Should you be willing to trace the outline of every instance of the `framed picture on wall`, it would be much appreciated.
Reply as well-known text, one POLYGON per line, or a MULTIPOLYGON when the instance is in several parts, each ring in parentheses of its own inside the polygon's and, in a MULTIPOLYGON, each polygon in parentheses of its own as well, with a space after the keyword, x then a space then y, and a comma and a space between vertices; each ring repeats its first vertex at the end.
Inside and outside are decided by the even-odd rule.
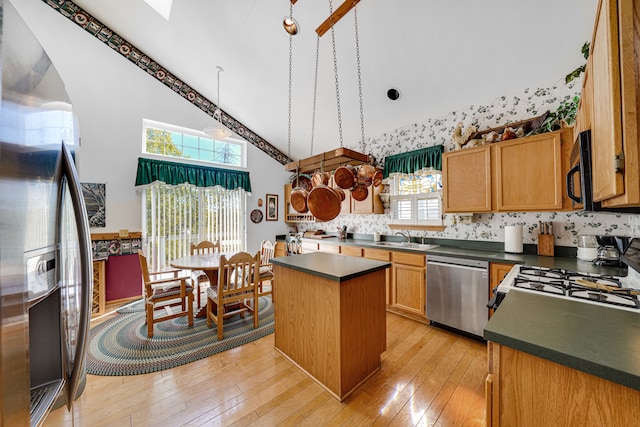
POLYGON ((266 194, 266 221, 278 221, 278 194, 266 194))

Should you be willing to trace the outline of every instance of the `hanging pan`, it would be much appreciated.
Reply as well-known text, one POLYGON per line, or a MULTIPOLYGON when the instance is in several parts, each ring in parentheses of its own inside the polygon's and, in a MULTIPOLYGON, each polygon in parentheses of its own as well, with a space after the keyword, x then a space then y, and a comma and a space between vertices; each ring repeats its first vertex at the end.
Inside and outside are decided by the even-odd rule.
POLYGON ((367 187, 363 185, 357 185, 355 189, 351 190, 351 195, 354 200, 359 201, 363 201, 367 199, 368 195, 369 192, 367 187))
POLYGON ((368 187, 372 185, 374 173, 375 173, 376 169, 374 166, 368 164, 364 164, 360 166, 357 175, 357 182, 358 186, 363 186, 368 187))
POLYGON ((299 213, 307 213, 309 209, 308 210, 307 199, 309 194, 308 190, 300 185, 299 178, 300 178, 298 168, 296 171, 296 187, 291 191, 290 196, 290 203, 294 210, 295 210, 299 213))
POLYGON ((342 189, 350 190, 355 188, 356 182, 356 172, 355 168, 351 165, 345 165, 337 168, 334 172, 334 181, 337 186, 342 189))
POLYGON ((335 218, 340 214, 342 201, 341 197, 337 191, 327 185, 331 174, 324 172, 322 163, 321 172, 313 176, 312 181, 314 185, 307 198, 307 204, 310 211, 318 220, 325 221, 329 221, 335 218), (322 183, 316 186, 316 182, 322 183))

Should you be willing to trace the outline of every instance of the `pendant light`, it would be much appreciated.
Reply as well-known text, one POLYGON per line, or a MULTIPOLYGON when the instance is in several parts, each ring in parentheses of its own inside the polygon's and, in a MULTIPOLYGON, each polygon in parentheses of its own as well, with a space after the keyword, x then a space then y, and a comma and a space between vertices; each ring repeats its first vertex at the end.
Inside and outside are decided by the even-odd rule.
POLYGON ((222 67, 216 65, 217 71, 217 107, 214 111, 213 116, 215 122, 210 126, 204 127, 204 132, 215 140, 223 140, 227 138, 231 135, 231 130, 230 130, 222 124, 222 112, 220 108, 220 76, 224 71, 222 67))

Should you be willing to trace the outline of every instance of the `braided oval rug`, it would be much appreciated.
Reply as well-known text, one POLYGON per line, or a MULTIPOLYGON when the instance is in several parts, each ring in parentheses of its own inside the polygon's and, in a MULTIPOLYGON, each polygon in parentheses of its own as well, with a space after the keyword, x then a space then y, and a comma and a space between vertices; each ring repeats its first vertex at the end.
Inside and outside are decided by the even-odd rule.
POLYGON ((89 337, 86 361, 87 373, 105 376, 122 376, 149 373, 168 369, 195 361, 212 355, 253 341, 273 333, 274 329, 274 311, 270 295, 259 298, 259 325, 257 329, 253 329, 253 319, 250 313, 245 314, 245 319, 238 315, 225 320, 223 341, 217 341, 217 329, 215 323, 208 329, 205 318, 194 318, 194 327, 188 327, 186 316, 154 324, 154 337, 148 339, 143 300, 137 301, 118 310, 119 315, 96 326, 89 331, 89 337))

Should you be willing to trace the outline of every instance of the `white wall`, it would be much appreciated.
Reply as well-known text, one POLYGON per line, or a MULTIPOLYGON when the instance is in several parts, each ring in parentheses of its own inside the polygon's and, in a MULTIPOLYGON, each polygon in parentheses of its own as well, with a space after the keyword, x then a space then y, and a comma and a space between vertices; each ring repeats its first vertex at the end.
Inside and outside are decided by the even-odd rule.
MULTIPOLYGON (((146 118, 194 129, 203 129, 211 120, 209 116, 101 42, 39 0, 12 0, 14 6, 40 41, 64 81, 79 123, 81 145, 77 157, 81 182, 106 183, 106 228, 92 228, 91 233, 116 232, 121 229, 141 231, 141 194, 134 187, 138 158, 142 151, 142 119, 146 118)), ((247 250, 257 250, 261 241, 286 232, 287 228, 283 220, 283 186, 288 180, 289 175, 281 164, 248 143, 247 161, 252 185, 252 196, 248 198, 247 213, 256 208, 258 198, 265 200, 265 193, 279 194, 279 221, 254 224, 247 219, 247 250)))

